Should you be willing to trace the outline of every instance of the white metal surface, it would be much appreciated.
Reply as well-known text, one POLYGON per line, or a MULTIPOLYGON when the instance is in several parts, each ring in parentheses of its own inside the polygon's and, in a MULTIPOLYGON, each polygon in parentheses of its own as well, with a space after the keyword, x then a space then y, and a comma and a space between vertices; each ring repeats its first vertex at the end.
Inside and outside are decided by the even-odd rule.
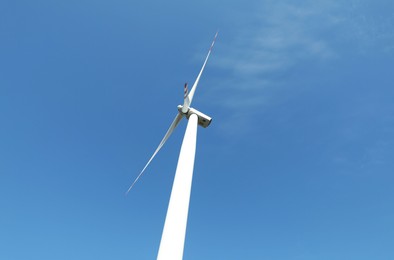
POLYGON ((189 117, 189 119, 179 157, 170 199, 164 226, 157 259, 160 260, 182 260, 184 245, 186 230, 190 197, 193 173, 195 155, 198 121, 198 116, 194 114, 189 117))
POLYGON ((198 125, 199 125, 205 128, 209 126, 212 120, 212 118, 197 110, 193 108, 189 107, 189 108, 186 113, 181 112, 183 111, 183 107, 182 105, 178 105, 178 111, 186 116, 187 119, 189 119, 190 115, 195 114, 198 116, 198 125))
POLYGON ((190 92, 187 96, 184 101, 184 104, 182 108, 182 113, 186 113, 192 102, 193 97, 200 79, 208 60, 211 53, 213 47, 215 43, 218 33, 217 31, 214 38, 209 50, 202 67, 194 83, 190 92))
POLYGON ((191 89, 190 94, 188 91, 187 83, 185 84, 184 89, 184 106, 178 106, 179 114, 175 118, 167 132, 157 148, 138 176, 130 186, 126 193, 127 195, 135 184, 143 174, 145 170, 156 155, 165 143, 181 120, 184 115, 189 119, 190 114, 197 114, 199 119, 197 123, 205 128, 211 123, 211 118, 198 111, 194 109, 190 110, 190 106, 196 89, 200 79, 208 60, 217 37, 218 33, 217 31, 209 49, 209 50, 202 67, 191 89))
POLYGON ((145 170, 148 166, 155 156, 159 151, 165 143, 179 123, 183 116, 182 114, 178 113, 162 140, 157 148, 143 169, 131 185, 127 191, 126 194, 131 190, 134 185, 143 174, 145 170))

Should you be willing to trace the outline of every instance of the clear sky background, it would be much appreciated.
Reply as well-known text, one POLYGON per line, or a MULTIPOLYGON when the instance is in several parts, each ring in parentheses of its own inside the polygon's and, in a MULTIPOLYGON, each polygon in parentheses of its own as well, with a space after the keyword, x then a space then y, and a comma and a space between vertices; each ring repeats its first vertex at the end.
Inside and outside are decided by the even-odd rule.
POLYGON ((195 81, 215 32, 219 29, 218 39, 195 96, 193 106, 214 118, 208 129, 199 128, 196 159, 184 260, 218 259, 291 260, 394 260, 394 88, 394 3, 388 0, 312 1, 235 0, 231 1, 87 1, 0 1, 0 260, 156 259, 178 155, 186 123, 182 122, 128 196, 123 195, 156 148, 177 112, 176 105, 183 103, 183 83, 195 81))

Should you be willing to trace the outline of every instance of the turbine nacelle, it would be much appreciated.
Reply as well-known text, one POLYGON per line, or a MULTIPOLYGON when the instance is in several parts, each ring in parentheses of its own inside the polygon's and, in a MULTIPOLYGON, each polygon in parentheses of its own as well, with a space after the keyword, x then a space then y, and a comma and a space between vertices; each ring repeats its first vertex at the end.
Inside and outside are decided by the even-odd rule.
POLYGON ((212 118, 193 108, 189 107, 186 112, 183 112, 184 108, 184 106, 180 105, 178 105, 178 111, 188 119, 189 119, 190 115, 195 114, 198 116, 198 125, 199 125, 205 128, 209 126, 212 120, 212 118))

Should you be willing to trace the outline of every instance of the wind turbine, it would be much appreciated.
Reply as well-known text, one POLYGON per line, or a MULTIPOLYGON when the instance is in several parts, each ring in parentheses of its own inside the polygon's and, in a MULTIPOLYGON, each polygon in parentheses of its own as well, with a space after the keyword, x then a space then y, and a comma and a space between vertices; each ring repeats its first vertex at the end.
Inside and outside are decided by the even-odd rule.
POLYGON ((207 128, 213 119, 191 107, 190 107, 199 81, 210 55, 218 33, 216 33, 202 67, 192 87, 190 94, 188 91, 187 82, 184 87, 184 105, 178 105, 178 113, 169 128, 159 145, 145 166, 126 192, 126 195, 132 188, 145 171, 149 164, 165 143, 179 123, 183 117, 189 119, 180 152, 172 189, 168 208, 164 226, 157 258, 159 260, 181 260, 183 256, 184 243, 186 231, 188 213, 195 156, 197 132, 197 125, 207 128))

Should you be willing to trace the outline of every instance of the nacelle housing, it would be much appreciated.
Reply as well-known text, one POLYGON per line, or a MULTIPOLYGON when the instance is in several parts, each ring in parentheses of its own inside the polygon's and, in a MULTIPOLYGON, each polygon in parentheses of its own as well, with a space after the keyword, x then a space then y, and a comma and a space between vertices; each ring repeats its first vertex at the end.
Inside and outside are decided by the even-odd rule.
POLYGON ((186 113, 182 113, 182 105, 178 105, 178 111, 184 115, 185 115, 188 120, 191 114, 196 114, 198 117, 198 124, 203 127, 205 128, 209 126, 212 120, 212 118, 195 109, 190 107, 186 113))

